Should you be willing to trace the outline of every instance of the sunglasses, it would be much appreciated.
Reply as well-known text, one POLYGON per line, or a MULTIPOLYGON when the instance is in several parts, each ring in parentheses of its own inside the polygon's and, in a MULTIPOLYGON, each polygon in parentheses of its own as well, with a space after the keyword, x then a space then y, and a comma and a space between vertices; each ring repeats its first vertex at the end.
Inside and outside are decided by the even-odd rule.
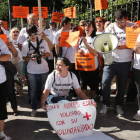
POLYGON ((125 23, 125 21, 123 20, 119 21, 114 21, 117 23, 125 23))
POLYGON ((84 27, 86 25, 79 25, 84 27))
POLYGON ((29 34, 29 36, 35 36, 39 34, 36 33, 33 33, 29 34))
POLYGON ((100 23, 104 21, 102 21, 97 21, 94 23, 100 23))
POLYGON ((13 31, 13 33, 19 33, 19 31, 13 31))
POLYGON ((57 60, 65 60, 65 58, 63 57, 57 57, 57 60))

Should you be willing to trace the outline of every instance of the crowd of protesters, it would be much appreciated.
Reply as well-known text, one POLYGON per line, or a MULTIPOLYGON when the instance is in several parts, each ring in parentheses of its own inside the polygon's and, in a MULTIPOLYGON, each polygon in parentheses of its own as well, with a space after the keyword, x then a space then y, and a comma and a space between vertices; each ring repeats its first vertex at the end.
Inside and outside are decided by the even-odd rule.
POLYGON ((13 112, 16 117, 19 114, 17 106, 17 101, 16 96, 24 98, 23 88, 27 83, 28 87, 29 102, 32 107, 31 117, 35 117, 37 112, 37 99, 41 99, 42 108, 44 108, 47 104, 72 101, 74 96, 76 100, 94 98, 98 95, 100 96, 100 100, 103 104, 102 108, 98 112, 103 115, 107 113, 110 107, 110 86, 113 78, 116 77, 116 87, 115 108, 117 115, 122 116, 124 113, 121 107, 124 103, 134 102, 137 95, 138 99, 138 112, 132 117, 136 120, 140 120, 140 34, 138 37, 134 49, 129 49, 126 45, 126 27, 131 27, 136 29, 138 25, 128 21, 127 11, 121 9, 115 10, 115 22, 113 23, 107 21, 102 17, 97 17, 95 21, 85 20, 80 21, 78 25, 77 24, 71 25, 71 19, 67 17, 63 17, 60 29, 56 29, 55 23, 51 21, 48 22, 50 28, 46 29, 46 23, 45 19, 42 19, 42 24, 43 32, 40 34, 40 26, 36 15, 32 13, 27 16, 28 26, 20 30, 16 27, 12 28, 10 32, 4 29, 4 24, 2 20, 0 20, 0 34, 6 34, 8 41, 6 45, 2 39, 0 39, 0 61, 11 61, 17 70, 17 74, 11 77, 7 77, 5 69, 0 63, 0 112, 1 110, 0 119, 0 140, 8 140, 12 139, 4 134, 4 120, 7 119, 6 103, 6 99, 10 101, 13 112), (93 42, 96 37, 105 33, 111 33, 116 35, 119 41, 117 48, 112 53, 113 62, 109 65, 105 64, 101 68, 101 62, 105 62, 102 54, 97 52, 94 48, 93 42), (95 71, 87 71, 77 70, 75 66, 75 54, 78 53, 83 54, 89 53, 95 57, 95 71), (69 47, 65 46, 59 47, 60 40, 62 32, 74 32, 79 30, 80 26, 83 30, 83 35, 79 37, 79 41, 75 46, 69 47), (124 97, 128 76, 131 70, 132 72, 131 79, 126 100, 124 97), (90 96, 87 95, 87 86, 90 86, 90 96))

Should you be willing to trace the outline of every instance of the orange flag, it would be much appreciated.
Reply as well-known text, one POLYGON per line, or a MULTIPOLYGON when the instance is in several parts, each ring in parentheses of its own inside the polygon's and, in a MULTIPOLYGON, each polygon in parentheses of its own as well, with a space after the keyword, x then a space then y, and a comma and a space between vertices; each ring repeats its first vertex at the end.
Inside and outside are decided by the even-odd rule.
POLYGON ((8 21, 4 21, 4 29, 7 30, 8 29, 7 22, 8 21))
POLYGON ((94 71, 95 69, 95 58, 91 53, 87 53, 83 54, 76 53, 75 56, 75 66, 77 70, 86 71, 94 71))
POLYGON ((13 6, 13 17, 16 18, 27 18, 27 16, 29 13, 29 7, 15 6, 13 6))
POLYGON ((140 33, 140 28, 138 28, 135 30, 132 29, 132 27, 126 27, 126 35, 127 47, 133 49, 134 49, 135 44, 138 36, 140 33))
POLYGON ((7 35, 5 34, 0 34, 0 38, 6 43, 7 43, 7 35))
POLYGON ((84 31, 84 27, 83 26, 79 26, 78 29, 79 32, 80 30, 80 36, 79 34, 80 37, 85 36, 84 31))
POLYGON ((108 7, 107 0, 95 0, 95 11, 103 9, 108 9, 108 7))
POLYGON ((140 28, 140 20, 133 23, 138 23, 140 28))
POLYGON ((70 8, 65 8, 64 11, 64 15, 67 17, 71 18, 75 18, 76 16, 76 7, 68 7, 70 8))
POLYGON ((80 32, 78 31, 74 32, 61 32, 60 42, 59 47, 69 47, 76 46, 78 42, 80 32))

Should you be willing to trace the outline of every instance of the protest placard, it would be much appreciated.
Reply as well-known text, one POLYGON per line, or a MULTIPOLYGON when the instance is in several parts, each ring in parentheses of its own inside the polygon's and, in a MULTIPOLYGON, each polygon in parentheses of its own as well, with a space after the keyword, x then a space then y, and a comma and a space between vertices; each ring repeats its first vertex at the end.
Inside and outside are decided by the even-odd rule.
MULTIPOLYGON (((48 7, 41 7, 41 10, 42 18, 48 18, 48 7)), ((33 7, 33 12, 37 17, 38 19, 39 17, 38 7, 33 7)))
POLYGON ((5 34, 0 34, 0 38, 6 43, 7 43, 7 35, 5 34))
POLYGON ((76 16, 76 7, 68 7, 70 8, 65 8, 64 11, 64 15, 67 17, 71 18, 75 18, 76 16))
POLYGON ((89 136, 92 134, 95 122, 96 116, 96 108, 92 105, 94 101, 93 99, 89 100, 84 100, 72 102, 66 103, 62 103, 52 104, 47 106, 48 114, 48 118, 51 125, 54 129, 59 137, 64 140, 65 139, 70 140, 76 138, 82 137, 89 136))
POLYGON ((85 36, 84 29, 84 27, 83 26, 79 26, 78 29, 79 32, 80 30, 80 35, 78 36, 82 37, 85 36))
POLYGON ((29 7, 13 6, 13 17, 16 18, 27 18, 27 16, 29 13, 29 7))
POLYGON ((128 48, 134 49, 135 44, 138 36, 140 33, 140 28, 138 28, 135 30, 132 29, 132 27, 126 27, 126 44, 128 48))
POLYGON ((59 46, 62 47, 69 47, 76 46, 78 42, 80 32, 78 31, 74 32, 61 32, 60 42, 59 46))
POLYGON ((4 29, 7 30, 8 28, 8 26, 7 21, 4 21, 4 29))
POLYGON ((61 23, 62 18, 64 17, 64 13, 54 12, 52 14, 52 22, 61 23))
POLYGON ((76 53, 75 56, 75 66, 77 70, 86 71, 94 71, 95 69, 95 58, 91 53, 87 53, 83 54, 76 53))
POLYGON ((108 9, 108 7, 107 0, 95 0, 95 11, 103 9, 108 9))
POLYGON ((140 20, 133 23, 138 23, 140 28, 140 20))

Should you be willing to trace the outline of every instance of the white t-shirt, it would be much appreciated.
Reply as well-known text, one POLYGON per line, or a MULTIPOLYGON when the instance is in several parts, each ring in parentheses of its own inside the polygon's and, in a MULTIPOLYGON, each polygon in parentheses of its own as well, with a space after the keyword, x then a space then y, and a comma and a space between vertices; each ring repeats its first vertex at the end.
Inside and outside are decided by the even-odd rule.
POLYGON ((105 31, 104 30, 101 32, 96 32, 96 35, 99 35, 104 33, 105 31))
MULTIPOLYGON (((136 53, 134 59, 134 64, 133 68, 140 70, 140 54, 136 53)), ((140 35, 139 33, 137 40, 138 41, 140 41, 140 35)))
MULTIPOLYGON (((88 45, 92 48, 94 49, 93 43, 94 39, 91 37, 85 37, 87 40, 88 45)), ((79 44, 79 48, 85 52, 83 53, 91 53, 89 51, 83 42, 82 42, 80 46, 79 44)), ((95 69, 99 68, 98 67, 98 59, 96 55, 95 57, 95 69)))
MULTIPOLYGON (((71 63, 75 63, 75 53, 77 52, 77 48, 75 47, 69 47, 70 48, 67 47, 62 47, 62 57, 64 57, 64 54, 66 58, 68 58, 71 63), (66 55, 65 55, 66 50, 67 51, 66 55), (66 49, 68 48, 68 50, 66 49)), ((61 35, 62 30, 60 28, 60 30, 56 32, 53 42, 53 44, 59 45, 59 38, 61 35)))
POLYGON ((11 41, 18 53, 18 55, 20 58, 20 60, 16 63, 19 63, 23 61, 22 55, 21 52, 18 47, 18 43, 17 40, 14 40, 11 38, 8 40, 11 41))
MULTIPOLYGON (((9 54, 11 55, 12 58, 12 55, 5 43, 0 37, 0 55, 9 54)), ((6 78, 5 69, 1 64, 0 66, 0 84, 6 81, 6 78)))
POLYGON ((53 29, 55 30, 51 30, 50 27, 48 30, 52 32, 53 36, 53 40, 55 35, 56 31, 56 28, 53 29))
MULTIPOLYGON (((53 35, 51 31, 47 29, 45 29, 44 32, 47 37, 47 39, 48 37, 52 44, 53 42, 53 35)), ((48 58, 48 60, 52 60, 53 58, 53 54, 51 50, 50 55, 48 58)))
MULTIPOLYGON (((133 50, 131 49, 120 49, 122 50, 118 49, 115 49, 112 54, 113 56, 113 61, 118 62, 130 62, 132 59, 132 54, 133 50)), ((117 37, 119 41, 119 46, 125 44, 126 46, 126 27, 130 27, 134 25, 135 24, 131 22, 127 22, 126 26, 122 29, 120 28, 114 23, 114 25, 111 33, 115 34, 117 37)), ((105 32, 108 33, 110 32, 110 28, 111 24, 106 28, 105 32)))
POLYGON ((58 76, 57 72, 58 71, 53 71, 51 74, 50 73, 45 84, 45 89, 46 89, 50 90, 51 94, 59 96, 67 96, 72 86, 75 89, 79 89, 80 87, 78 80, 74 73, 70 72, 72 73, 72 77, 69 71, 67 77, 63 78, 64 77, 59 77, 59 74, 58 76), (55 83, 54 80, 54 72, 55 72, 55 83))
MULTIPOLYGON (((49 71, 48 64, 44 58, 41 59, 41 64, 38 64, 37 61, 31 60, 29 60, 27 67, 27 72, 31 74, 38 74, 47 73, 49 71)), ((25 41, 22 46, 22 50, 21 53, 22 51, 22 56, 25 57, 34 53, 35 50, 34 50, 32 46, 30 46, 30 50, 29 52, 28 41, 25 41)), ((45 53, 50 53, 50 50, 49 50, 47 42, 44 40, 43 40, 39 47, 39 51, 45 53)), ((31 42, 36 49, 37 46, 37 42, 32 42, 31 40, 31 42)), ((40 42, 40 39, 39 40, 40 42)))
POLYGON ((27 40, 28 36, 27 32, 26 31, 26 27, 22 29, 21 30, 19 36, 17 40, 18 43, 21 44, 22 44, 27 40))

